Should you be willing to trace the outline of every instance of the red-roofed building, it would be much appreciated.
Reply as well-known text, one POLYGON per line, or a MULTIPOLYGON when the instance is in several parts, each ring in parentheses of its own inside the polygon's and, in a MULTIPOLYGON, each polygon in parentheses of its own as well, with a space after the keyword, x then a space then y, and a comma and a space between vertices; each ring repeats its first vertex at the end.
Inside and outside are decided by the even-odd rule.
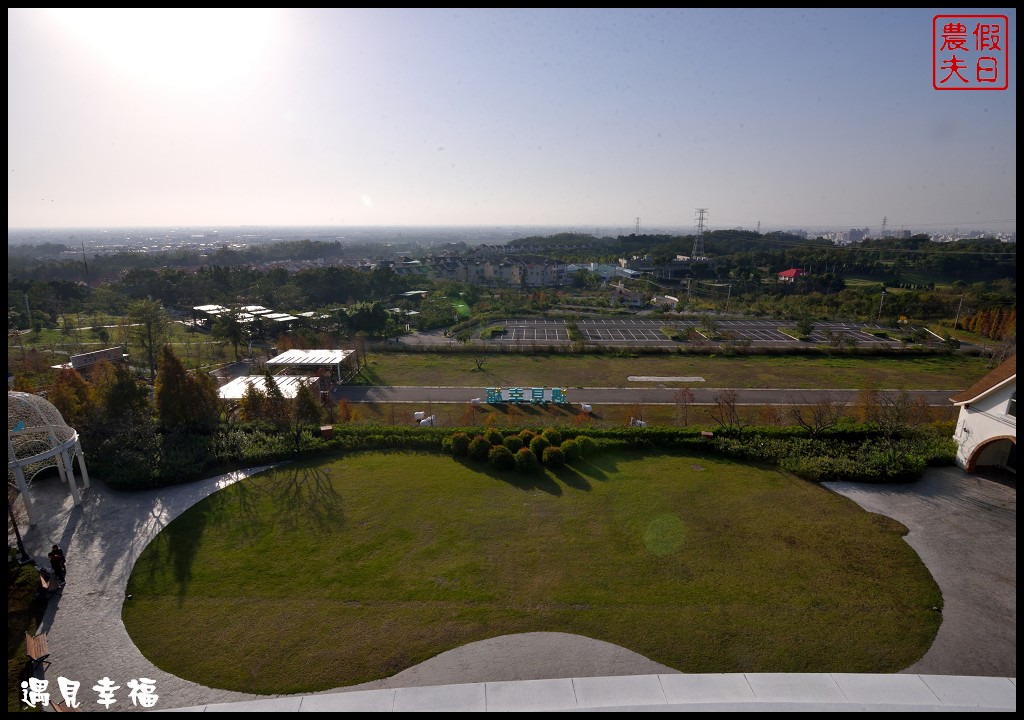
POLYGON ((782 282, 793 282, 795 278, 809 274, 807 271, 796 268, 792 268, 778 273, 778 280, 782 282))
POLYGON ((972 473, 980 467, 1000 467, 1016 473, 1016 363, 1014 355, 968 388, 949 399, 960 409, 954 438, 958 446, 956 461, 959 466, 972 473))

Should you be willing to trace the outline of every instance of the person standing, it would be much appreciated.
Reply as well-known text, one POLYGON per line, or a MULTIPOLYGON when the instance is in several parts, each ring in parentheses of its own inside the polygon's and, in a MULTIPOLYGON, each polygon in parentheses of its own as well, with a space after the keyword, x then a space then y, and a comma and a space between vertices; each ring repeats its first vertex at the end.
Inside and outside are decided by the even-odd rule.
POLYGON ((65 584, 65 576, 68 575, 68 569, 63 562, 63 558, 56 553, 51 551, 45 555, 50 559, 50 565, 53 569, 53 574, 61 585, 65 584))
POLYGON ((63 551, 56 543, 48 555, 51 565, 58 580, 62 585, 65 583, 66 571, 66 559, 63 551))

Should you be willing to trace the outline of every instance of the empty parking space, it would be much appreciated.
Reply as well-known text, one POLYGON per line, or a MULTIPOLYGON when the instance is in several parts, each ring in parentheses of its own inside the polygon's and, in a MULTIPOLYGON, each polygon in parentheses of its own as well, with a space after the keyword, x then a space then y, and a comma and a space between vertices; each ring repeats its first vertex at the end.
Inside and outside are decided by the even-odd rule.
MULTIPOLYGON (((706 321, 659 318, 581 318, 574 323, 583 342, 634 345, 674 345, 679 343, 668 338, 663 329, 674 330, 684 337, 691 329, 707 336, 706 321)), ((761 319, 713 321, 714 329, 728 341, 748 342, 753 345, 784 345, 805 342, 779 329, 793 326, 793 322, 761 319)), ((505 332, 492 338, 493 343, 548 343, 571 342, 565 320, 546 318, 510 318, 496 325, 504 325, 505 332)), ((900 344, 898 339, 876 336, 871 332, 892 332, 877 325, 835 322, 815 323, 809 342, 822 344, 832 342, 840 335, 857 344, 900 344)))

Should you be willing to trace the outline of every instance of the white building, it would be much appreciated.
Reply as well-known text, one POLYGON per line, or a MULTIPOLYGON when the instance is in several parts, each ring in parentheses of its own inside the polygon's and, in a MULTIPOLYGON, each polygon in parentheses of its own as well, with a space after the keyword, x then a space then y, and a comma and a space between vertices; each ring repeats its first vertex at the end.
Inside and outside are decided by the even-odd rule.
POLYGON ((956 463, 968 472, 974 472, 982 467, 999 467, 1016 473, 1016 364, 1015 355, 1005 361, 973 385, 949 399, 960 409, 954 438, 958 445, 956 463))

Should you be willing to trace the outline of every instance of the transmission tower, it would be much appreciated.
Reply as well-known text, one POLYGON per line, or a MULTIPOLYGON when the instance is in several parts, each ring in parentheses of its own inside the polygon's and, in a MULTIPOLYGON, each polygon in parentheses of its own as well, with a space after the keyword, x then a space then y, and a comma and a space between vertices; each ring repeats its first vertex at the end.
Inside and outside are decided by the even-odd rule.
POLYGON ((885 237, 887 221, 887 217, 883 217, 883 221, 882 221, 880 237, 884 238, 885 237))
POLYGON ((757 228, 758 229, 756 231, 759 236, 760 232, 761 221, 758 221, 757 228))
POLYGON ((703 258, 705 254, 703 240, 705 214, 709 211, 705 208, 700 208, 696 210, 697 216, 697 234, 694 241, 692 256, 694 259, 703 258))
POLYGON ((635 229, 634 231, 636 235, 640 234, 641 219, 638 215, 635 220, 635 229))

